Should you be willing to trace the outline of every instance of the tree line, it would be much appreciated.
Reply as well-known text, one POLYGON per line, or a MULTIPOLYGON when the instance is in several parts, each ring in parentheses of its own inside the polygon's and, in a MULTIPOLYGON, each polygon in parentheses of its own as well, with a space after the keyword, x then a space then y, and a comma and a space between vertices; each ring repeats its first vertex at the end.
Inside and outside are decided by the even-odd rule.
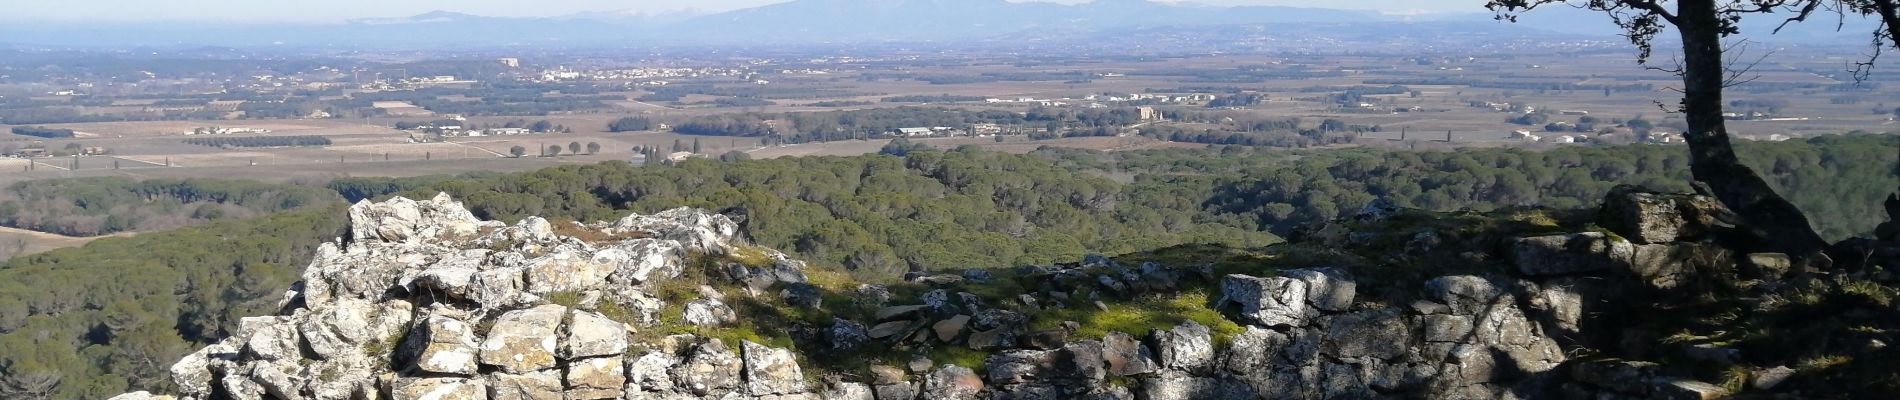
POLYGON ((46 138, 71 138, 75 136, 75 131, 70 129, 65 129, 38 127, 20 126, 10 129, 13 134, 46 138))
POLYGON ((298 147, 327 146, 332 144, 331 139, 321 136, 302 135, 298 136, 270 136, 248 137, 213 137, 184 139, 183 143, 211 147, 298 147))
POLYGON ((19 182, 9 186, 0 199, 0 226, 72 236, 96 236, 132 231, 158 231, 214 220, 245 218, 330 203, 339 199, 335 193, 321 188, 243 181, 200 179, 173 180, 163 179, 142 181, 121 177, 99 177, 19 182))

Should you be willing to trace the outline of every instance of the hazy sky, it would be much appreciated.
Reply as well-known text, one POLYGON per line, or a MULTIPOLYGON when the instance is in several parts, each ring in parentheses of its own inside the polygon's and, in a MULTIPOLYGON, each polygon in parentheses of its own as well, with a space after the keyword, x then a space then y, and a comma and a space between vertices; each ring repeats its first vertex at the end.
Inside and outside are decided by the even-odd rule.
MULTIPOLYGON (((187 21, 332 22, 353 18, 409 16, 435 10, 443 10, 493 16, 552 16, 604 11, 638 11, 653 12, 693 9, 719 11, 776 3, 784 0, 390 0, 12 0, 0 6, 0 21, 187 21)), ((1480 12, 1484 0, 1336 0, 1318 3, 1308 0, 1202 0, 1198 3, 1223 5, 1278 5, 1379 10, 1394 14, 1455 11, 1480 12)), ((1087 2, 1080 0, 1051 1, 1070 3, 1087 2)))

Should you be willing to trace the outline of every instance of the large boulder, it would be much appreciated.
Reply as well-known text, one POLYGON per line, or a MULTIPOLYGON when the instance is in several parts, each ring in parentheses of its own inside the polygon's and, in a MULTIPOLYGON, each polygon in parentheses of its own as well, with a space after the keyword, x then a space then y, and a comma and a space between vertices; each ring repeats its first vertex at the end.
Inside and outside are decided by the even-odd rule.
POLYGON ((790 350, 770 347, 749 341, 743 341, 742 345, 746 386, 749 393, 754 396, 781 395, 803 393, 809 390, 800 367, 790 350))
POLYGON ((357 241, 376 241, 396 243, 415 243, 426 240, 448 237, 471 237, 484 227, 491 227, 496 225, 477 218, 458 202, 454 201, 445 193, 439 193, 435 198, 421 202, 399 197, 379 203, 374 203, 364 200, 352 206, 348 211, 351 222, 351 238, 357 241))
POLYGON ((480 354, 480 364, 495 366, 505 372, 518 374, 548 369, 556 366, 556 356, 559 328, 568 308, 551 304, 528 309, 507 312, 498 318, 482 344, 480 354))
POLYGON ((591 357, 620 355, 629 348, 628 329, 625 324, 618 322, 598 313, 589 311, 574 311, 563 333, 560 355, 564 358, 571 359, 591 357))
POLYGON ((1269 277, 1265 278, 1234 274, 1223 278, 1221 286, 1223 295, 1222 305, 1231 303, 1239 305, 1239 314, 1244 322, 1267 327, 1296 327, 1305 325, 1307 296, 1305 283, 1300 280, 1282 277, 1269 277))
POLYGON ((1697 238, 1709 233, 1718 226, 1726 225, 1723 221, 1733 219, 1730 212, 1714 197, 1686 194, 1669 194, 1650 192, 1633 186, 1623 185, 1612 189, 1606 197, 1600 213, 1600 222, 1603 226, 1637 244, 1660 244, 1697 238))
POLYGON ((700 209, 681 207, 650 215, 632 214, 612 224, 608 232, 637 232, 677 241, 688 250, 693 252, 715 254, 726 254, 732 247, 732 242, 738 235, 738 224, 727 217, 700 209))

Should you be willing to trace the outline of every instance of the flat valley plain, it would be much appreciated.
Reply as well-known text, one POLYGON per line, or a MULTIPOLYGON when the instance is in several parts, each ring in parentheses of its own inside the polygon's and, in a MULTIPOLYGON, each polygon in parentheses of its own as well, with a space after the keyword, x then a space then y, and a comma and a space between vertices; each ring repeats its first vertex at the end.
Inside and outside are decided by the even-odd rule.
MULTIPOLYGON (((698 142, 701 154, 713 157, 739 150, 755 158, 867 154, 879 151, 889 138, 767 146, 757 137, 694 136, 662 131, 608 133, 608 122, 635 115, 661 123, 677 123, 695 117, 735 113, 804 113, 910 106, 1025 112, 1036 109, 1129 108, 1128 104, 1084 98, 1109 93, 1176 95, 1258 93, 1267 99, 1254 106, 1217 110, 1199 104, 1156 104, 1163 111, 1211 111, 1242 118, 1299 118, 1306 127, 1330 118, 1379 130, 1363 133, 1357 145, 1453 148, 1457 146, 1554 146, 1508 138, 1513 130, 1542 131, 1543 127, 1506 123, 1520 112, 1494 110, 1483 103, 1532 105, 1550 114, 1552 122, 1578 122, 1581 112, 1608 122, 1642 118, 1665 130, 1680 121, 1666 109, 1676 101, 1676 76, 1634 65, 1627 51, 1599 51, 1545 56, 1505 55, 1454 57, 1300 55, 1296 56, 1226 55, 1019 62, 1003 57, 966 60, 828 67, 815 74, 760 66, 762 83, 711 80, 700 84, 751 85, 818 95, 772 99, 775 104, 757 107, 710 107, 696 104, 723 98, 695 93, 672 103, 636 100, 650 91, 629 89, 600 94, 627 97, 607 108, 549 115, 470 116, 466 125, 502 124, 520 120, 547 120, 574 133, 448 138, 438 142, 414 143, 410 133, 392 128, 397 122, 433 120, 430 114, 350 119, 257 119, 91 123, 34 125, 75 130, 79 137, 54 140, 0 133, 0 146, 104 147, 111 155, 29 159, 0 158, 0 185, 34 179, 98 176, 146 178, 236 178, 311 184, 351 176, 401 177, 479 171, 524 171, 560 165, 618 160, 638 162, 637 145, 662 148, 698 142), (328 147, 218 148, 186 144, 184 133, 200 127, 268 128, 269 133, 232 136, 322 136, 333 141, 328 147), (884 102, 892 96, 966 96, 1006 100, 1035 99, 1061 105, 974 101, 933 104, 884 102), (1357 105, 1327 97, 1356 89, 1403 86, 1405 93, 1364 95, 1357 105), (1648 90, 1561 90, 1562 85, 1649 85, 1648 90), (571 154, 569 143, 599 144, 598 154, 571 154), (1023 75, 1090 77, 1081 80, 995 79, 1023 75), (539 157, 548 146, 562 146, 561 156, 539 157), (1297 75, 1290 78, 1260 78, 1260 71, 1297 75), (516 145, 527 149, 528 157, 508 157, 516 145), (983 78, 937 84, 926 79, 983 78)), ((1790 51, 1752 69, 1750 83, 1730 90, 1729 101, 1772 100, 1776 119, 1732 121, 1734 133, 1745 138, 1813 135, 1853 131, 1886 132, 1897 130, 1891 110, 1900 104, 1899 90, 1872 82, 1849 86, 1844 58, 1790 51)), ((1207 145, 1126 135, 1033 140, 1026 137, 921 139, 923 143, 945 147, 969 145, 1010 152, 1027 152, 1046 145, 1114 151, 1207 145)), ((1153 122, 1197 129, 1221 129, 1218 125, 1153 122)))

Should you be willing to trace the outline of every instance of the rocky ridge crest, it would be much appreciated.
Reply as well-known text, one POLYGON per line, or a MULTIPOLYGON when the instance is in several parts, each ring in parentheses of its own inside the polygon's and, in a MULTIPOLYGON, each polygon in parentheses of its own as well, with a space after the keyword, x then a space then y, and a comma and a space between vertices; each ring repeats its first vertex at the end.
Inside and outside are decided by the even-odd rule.
MULTIPOLYGON (((1396 227, 1419 213, 1371 206, 1355 221, 1309 229, 1285 253, 1225 263, 1090 257, 1079 263, 913 276, 904 285, 884 286, 823 282, 800 261, 744 243, 733 220, 701 210, 682 208, 603 223, 562 225, 532 217, 511 225, 478 219, 446 195, 422 202, 401 198, 352 206, 350 240, 324 244, 277 316, 246 318, 232 337, 191 354, 170 368, 181 399, 683 399, 687 398, 968 399, 1433 398, 1718 398, 1731 391, 1649 363, 1574 355, 1619 340, 1604 314, 1628 310, 1630 293, 1664 292, 1700 285, 1711 270, 1743 270, 1758 279, 1774 279, 1819 268, 1775 254, 1737 254, 1708 241, 1723 228, 1719 206, 1697 196, 1618 191, 1598 217, 1610 231, 1565 232, 1555 224, 1467 232, 1433 227, 1371 230, 1366 226, 1396 227), (1132 325, 1118 319, 1130 304, 1199 290, 1209 296, 1181 313, 1218 310, 1214 318, 1132 325), (757 317, 746 303, 820 315, 739 339, 722 333, 757 317), (1377 249, 1386 259, 1367 262, 1338 249, 1377 249), (946 351, 978 354, 975 361, 931 358, 946 351), (1390 265, 1434 266, 1393 271, 1390 265)), ((119 399, 168 398, 139 391, 119 399)))

